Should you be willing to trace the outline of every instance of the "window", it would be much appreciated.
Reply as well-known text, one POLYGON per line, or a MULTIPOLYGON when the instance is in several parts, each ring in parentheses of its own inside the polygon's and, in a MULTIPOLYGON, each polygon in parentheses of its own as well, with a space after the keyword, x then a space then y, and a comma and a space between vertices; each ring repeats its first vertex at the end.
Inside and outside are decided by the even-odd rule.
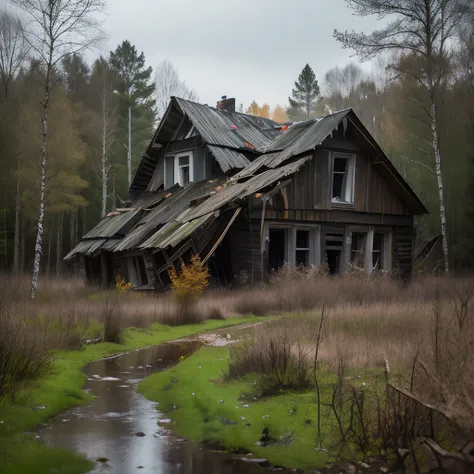
POLYGON ((178 158, 177 156, 178 166, 178 179, 180 186, 184 186, 190 182, 190 157, 188 156, 179 156, 178 158))
POLYGON ((373 270, 381 270, 385 269, 384 260, 384 250, 385 246, 384 244, 385 238, 385 234, 381 233, 374 233, 373 247, 372 254, 372 262, 373 270))
POLYGON ((337 203, 353 203, 354 201, 355 155, 334 154, 333 163, 332 199, 332 202, 337 203))
POLYGON ((174 184, 178 184, 181 186, 185 186, 194 180, 193 157, 192 150, 184 153, 180 153, 174 156, 167 156, 165 159, 165 190, 174 184))
POLYGON ((351 243, 351 251, 350 262, 354 265, 360 268, 364 268, 365 264, 366 241, 367 237, 367 233, 357 232, 352 232, 351 243))
POLYGON ((308 266, 310 259, 310 230, 296 230, 295 260, 296 266, 308 266))
POLYGON ((127 259, 128 280, 135 287, 137 287, 148 284, 148 279, 145 264, 143 257, 139 256, 132 256, 127 259))
POLYGON ((280 223, 273 223, 269 225, 265 224, 264 238, 265 252, 268 260, 268 271, 270 272, 286 265, 294 267, 317 265, 321 264, 320 235, 320 226, 300 225, 296 226, 280 223))

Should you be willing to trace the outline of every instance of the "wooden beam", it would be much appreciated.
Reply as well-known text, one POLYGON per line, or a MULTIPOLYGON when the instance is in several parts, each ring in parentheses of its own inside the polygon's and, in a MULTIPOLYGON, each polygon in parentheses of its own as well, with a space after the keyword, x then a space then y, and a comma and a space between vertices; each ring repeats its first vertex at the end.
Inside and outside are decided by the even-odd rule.
POLYGON ((203 266, 208 261, 224 238, 230 228, 237 217, 240 213, 242 209, 241 207, 238 207, 235 211, 232 217, 223 232, 209 252, 206 257, 202 260, 201 265, 203 266))

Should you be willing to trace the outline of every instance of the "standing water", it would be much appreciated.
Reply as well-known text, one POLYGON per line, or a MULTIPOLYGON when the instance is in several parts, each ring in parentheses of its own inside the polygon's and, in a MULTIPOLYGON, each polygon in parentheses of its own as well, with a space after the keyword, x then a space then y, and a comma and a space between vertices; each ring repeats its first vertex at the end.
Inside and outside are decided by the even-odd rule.
POLYGON ((212 451, 198 444, 179 439, 167 429, 166 415, 160 413, 157 404, 146 399, 136 392, 137 384, 150 374, 162 371, 175 365, 180 359, 193 353, 200 346, 196 341, 164 344, 133 352, 116 358, 100 360, 89 364, 84 370, 88 378, 84 388, 95 397, 89 405, 75 408, 52 419, 40 433, 42 439, 52 447, 71 449, 83 453, 87 458, 96 463, 92 473, 128 474, 136 472, 141 474, 154 473, 173 474, 204 473, 209 474, 226 473, 233 474, 261 472, 261 468, 243 461, 230 454, 212 451))

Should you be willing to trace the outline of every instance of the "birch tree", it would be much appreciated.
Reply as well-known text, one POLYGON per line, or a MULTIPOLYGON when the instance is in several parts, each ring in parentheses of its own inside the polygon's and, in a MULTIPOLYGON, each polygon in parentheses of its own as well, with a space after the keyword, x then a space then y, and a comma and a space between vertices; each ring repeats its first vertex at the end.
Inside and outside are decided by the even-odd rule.
POLYGON ((187 86, 186 82, 181 79, 177 70, 171 61, 167 60, 164 60, 157 66, 155 74, 156 94, 156 105, 158 120, 161 120, 169 104, 170 97, 174 96, 193 101, 199 101, 198 96, 195 91, 191 89, 187 86))
POLYGON ((104 37, 96 17, 105 8, 105 0, 11 0, 12 3, 22 10, 27 21, 25 38, 32 51, 40 60, 45 73, 42 82, 44 93, 41 105, 42 111, 41 177, 40 181, 39 214, 37 225, 37 233, 34 254, 34 262, 31 289, 31 299, 35 298, 42 254, 45 210, 46 174, 48 151, 48 119, 51 91, 55 84, 53 74, 56 68, 65 57, 74 54, 78 54, 95 44, 104 37))
POLYGON ((93 64, 93 71, 91 77, 91 84, 93 91, 95 102, 100 105, 100 110, 97 109, 97 113, 100 114, 100 126, 101 153, 98 171, 101 184, 101 218, 105 217, 107 213, 108 183, 111 165, 110 161, 111 149, 114 142, 115 128, 117 115, 114 103, 114 85, 116 80, 114 74, 105 58, 101 57, 93 64))
POLYGON ((428 101, 417 101, 420 108, 419 118, 430 130, 431 139, 423 144, 429 147, 425 152, 432 158, 438 187, 440 222, 445 272, 449 274, 449 261, 442 163, 439 139, 440 133, 437 112, 437 102, 440 89, 444 86, 448 73, 448 62, 453 46, 452 40, 461 24, 470 5, 471 0, 346 0, 347 5, 358 15, 363 16, 377 15, 380 20, 387 17, 393 19, 384 27, 369 34, 353 32, 334 32, 335 38, 342 43, 343 47, 353 49, 362 60, 371 59, 385 52, 391 52, 409 59, 389 66, 397 73, 408 76, 415 80, 425 95, 428 101))

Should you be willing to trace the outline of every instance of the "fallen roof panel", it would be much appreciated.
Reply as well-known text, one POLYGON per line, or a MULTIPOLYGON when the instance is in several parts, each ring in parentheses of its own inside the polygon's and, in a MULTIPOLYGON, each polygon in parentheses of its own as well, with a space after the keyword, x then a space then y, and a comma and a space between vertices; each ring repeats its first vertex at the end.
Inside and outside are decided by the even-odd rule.
POLYGON ((238 183, 230 181, 228 185, 224 186, 222 190, 213 195, 205 201, 194 208, 188 213, 183 221, 187 221, 192 220, 215 211, 230 202, 241 199, 262 189, 295 172, 307 161, 312 157, 308 156, 276 169, 271 169, 260 174, 243 183, 238 183))
POLYGON ((164 226, 144 243, 139 247, 142 249, 147 249, 151 248, 156 249, 165 249, 170 246, 175 247, 194 232, 196 230, 208 221, 215 218, 214 214, 209 214, 185 223, 178 222, 176 221, 170 222, 164 226))
POLYGON ((137 208, 130 211, 107 217, 100 221, 99 224, 90 231, 83 237, 84 239, 103 238, 112 237, 118 233, 126 225, 140 212, 141 208, 137 208))
POLYGON ((218 162, 221 168, 224 173, 232 169, 238 168, 239 169, 244 168, 250 164, 250 161, 241 153, 235 150, 229 148, 223 147, 218 146, 208 145, 208 148, 218 162))
POLYGON ((192 182, 182 188, 178 188, 175 192, 172 193, 157 206, 142 217, 142 218, 128 234, 116 247, 113 251, 117 252, 134 249, 144 242, 154 232, 161 226, 176 218, 181 215, 193 205, 191 203, 198 197, 210 192, 216 184, 204 181, 200 182, 192 182))

